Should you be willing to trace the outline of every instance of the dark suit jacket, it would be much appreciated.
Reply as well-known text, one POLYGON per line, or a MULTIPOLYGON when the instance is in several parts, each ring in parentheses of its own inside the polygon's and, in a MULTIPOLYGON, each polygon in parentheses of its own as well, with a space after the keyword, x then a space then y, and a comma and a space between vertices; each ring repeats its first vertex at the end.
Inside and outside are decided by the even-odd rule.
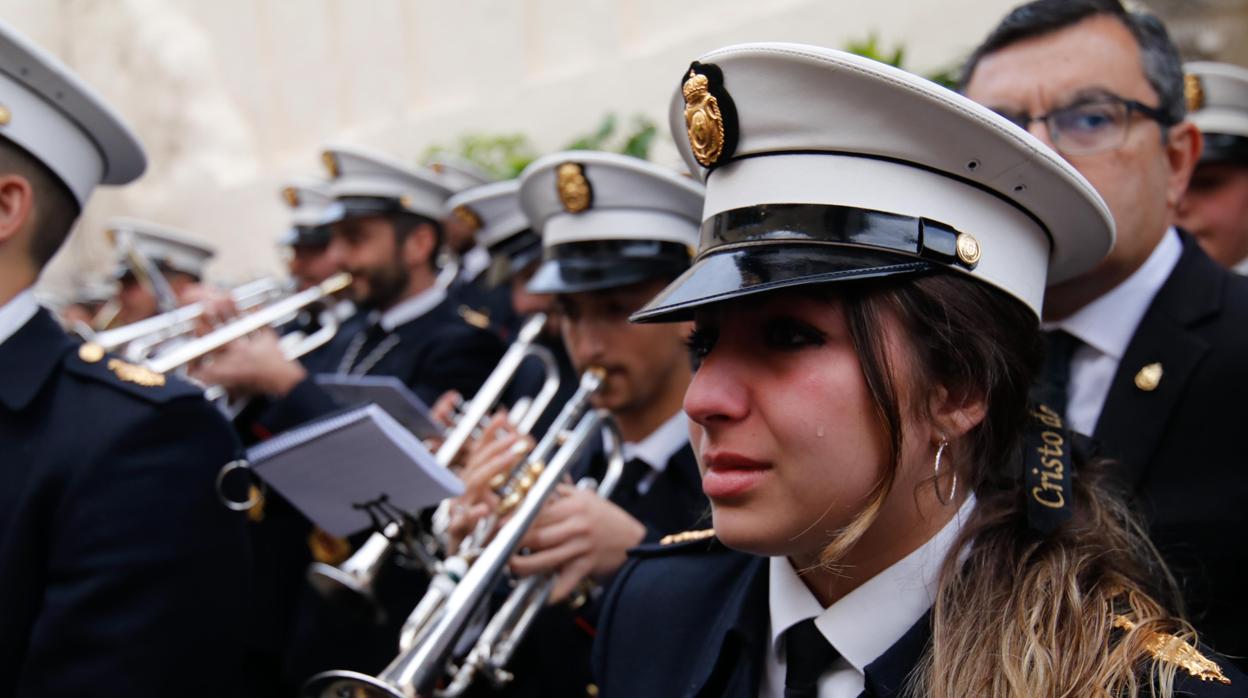
POLYGON ((1143 317, 1119 366, 1093 436, 1102 443, 1104 455, 1121 460, 1123 481, 1136 492, 1156 545, 1180 579, 1194 624, 1202 634, 1202 640, 1226 656, 1248 657, 1248 546, 1242 541, 1248 530, 1248 460, 1240 431, 1248 423, 1242 400, 1248 392, 1248 279, 1230 273, 1209 259, 1190 236, 1184 235, 1181 259, 1143 317), (1135 376, 1143 366, 1160 362, 1164 374, 1155 390, 1147 391, 1135 386, 1135 376))
POLYGON ((91 696, 236 696, 251 566, 243 516, 229 511, 219 501, 214 481, 221 467, 238 456, 237 440, 220 413, 203 400, 202 391, 171 377, 164 386, 145 387, 109 365, 110 357, 87 362, 46 311, 41 311, 0 347, 0 695, 45 698, 91 696))
MULTIPOLYGON (((757 698, 764 673, 765 652, 768 648, 768 559, 730 550, 713 538, 666 546, 649 544, 631 552, 633 557, 616 578, 604 607, 592 658, 602 698, 757 698)), ((879 657, 866 666, 864 698, 898 698, 930 642, 929 618, 925 616, 879 657)), ((1208 683, 1192 678, 1180 669, 1176 677, 1176 696, 1239 696, 1248 686, 1248 679, 1219 657, 1213 657, 1233 684, 1208 683)))

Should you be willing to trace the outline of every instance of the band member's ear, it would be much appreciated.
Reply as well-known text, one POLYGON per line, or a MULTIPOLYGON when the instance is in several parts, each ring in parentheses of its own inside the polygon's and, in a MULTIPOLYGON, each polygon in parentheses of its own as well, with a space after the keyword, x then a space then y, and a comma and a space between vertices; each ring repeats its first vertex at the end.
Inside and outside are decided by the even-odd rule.
POLYGON ((0 244, 9 245, 24 228, 33 215, 34 197, 33 190, 27 178, 14 174, 0 175, 0 244))

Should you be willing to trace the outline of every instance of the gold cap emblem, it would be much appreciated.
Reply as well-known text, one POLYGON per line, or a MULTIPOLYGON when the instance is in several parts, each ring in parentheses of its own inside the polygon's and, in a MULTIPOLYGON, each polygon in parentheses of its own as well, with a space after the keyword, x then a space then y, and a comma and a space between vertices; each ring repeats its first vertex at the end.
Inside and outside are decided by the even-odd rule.
POLYGON ((557 190, 561 202, 567 212, 578 213, 589 208, 592 202, 592 187, 584 174, 582 166, 578 163, 568 162, 560 165, 557 169, 557 190))
POLYGON ((0 106, 0 126, 6 125, 10 123, 12 116, 11 110, 4 106, 0 106))
POLYGON ((451 215, 460 223, 474 230, 482 228, 482 222, 479 216, 472 209, 465 205, 461 205, 454 208, 451 215))
POLYGON ((291 186, 287 186, 282 191, 282 195, 287 204, 292 208, 298 207, 300 204, 300 198, 297 190, 291 186))
POLYGON ((340 176, 341 172, 340 166, 336 157, 331 151, 326 151, 321 154, 322 163, 326 170, 330 178, 336 178, 340 176))
POLYGON ((1198 75, 1191 74, 1184 74, 1184 91, 1187 108, 1189 112, 1193 112, 1198 111, 1205 106, 1206 97, 1202 82, 1198 75))
POLYGON ((681 87, 685 103, 685 120, 691 149, 697 161, 705 167, 710 167, 716 164, 724 153, 725 139, 725 126, 718 99, 710 93, 710 82, 708 77, 691 69, 688 77, 681 87))
POLYGON ((982 251, 980 245, 975 237, 966 233, 959 233, 956 239, 956 250, 958 258, 969 268, 974 268, 980 260, 982 251))
POLYGON ((1140 369, 1134 378, 1134 382, 1137 388, 1143 391, 1148 392, 1154 391, 1159 385, 1163 375, 1163 368, 1161 363, 1157 362, 1146 365, 1140 369))
POLYGON ((103 359, 105 353, 102 347, 94 343, 89 342, 80 346, 78 353, 79 358, 86 363, 96 363, 103 359))

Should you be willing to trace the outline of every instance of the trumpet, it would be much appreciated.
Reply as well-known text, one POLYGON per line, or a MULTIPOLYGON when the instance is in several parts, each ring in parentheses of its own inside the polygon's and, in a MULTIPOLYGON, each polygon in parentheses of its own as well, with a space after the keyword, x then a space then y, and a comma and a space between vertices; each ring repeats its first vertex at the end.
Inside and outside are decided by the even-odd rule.
MULTIPOLYGON (((124 349, 124 358, 130 361, 144 361, 155 347, 169 340, 188 335, 194 331, 196 322, 204 314, 204 306, 198 302, 142 320, 113 329, 96 333, 84 332, 84 338, 108 352, 113 352, 124 349)), ((280 297, 286 293, 286 284, 275 278, 263 278, 237 287, 229 293, 237 309, 249 310, 280 297)))
MULTIPOLYGON (((529 434, 554 398, 560 386, 558 365, 553 355, 535 342, 546 322, 546 315, 539 313, 527 321, 496 367, 462 413, 436 453, 436 459, 444 467, 450 467, 474 433, 497 404, 527 358, 534 357, 541 362, 545 376, 542 386, 516 423, 516 430, 522 434, 529 434)), ((308 580, 315 590, 324 597, 331 598, 345 594, 371 598, 375 579, 387 559, 397 550, 406 557, 417 559, 431 574, 435 574, 440 565, 433 553, 437 546, 413 539, 401 524, 391 522, 383 531, 373 533, 353 555, 337 567, 323 563, 313 563, 308 572, 308 580)))
POLYGON ((477 641, 466 662, 458 668, 447 667, 457 642, 499 581, 504 578, 507 560, 513 555, 556 485, 562 481, 591 440, 605 429, 610 450, 608 472, 599 491, 610 493, 623 470, 622 444, 611 418, 605 411, 591 409, 588 401, 604 380, 602 369, 591 369, 583 375, 576 395, 564 406, 556 420, 525 462, 511 474, 511 489, 498 514, 511 515, 472 563, 459 556, 449 558, 408 620, 401 637, 399 655, 376 677, 354 671, 333 671, 315 675, 303 688, 305 698, 426 698, 459 695, 482 669, 492 672, 490 677, 504 683, 509 677, 502 668, 550 592, 550 577, 536 577, 523 580, 477 641), (433 688, 449 669, 453 681, 445 692, 433 688))
MULTIPOLYGON (((341 291, 351 284, 352 278, 349 273, 341 272, 318 284, 234 320, 199 338, 188 341, 146 362, 146 367, 158 373, 164 373, 184 366, 222 347, 255 331, 281 322, 303 310, 341 291)), ((319 333, 310 336, 323 343, 333 336, 333 332, 319 333)), ((299 347, 306 352, 316 346, 299 347)))

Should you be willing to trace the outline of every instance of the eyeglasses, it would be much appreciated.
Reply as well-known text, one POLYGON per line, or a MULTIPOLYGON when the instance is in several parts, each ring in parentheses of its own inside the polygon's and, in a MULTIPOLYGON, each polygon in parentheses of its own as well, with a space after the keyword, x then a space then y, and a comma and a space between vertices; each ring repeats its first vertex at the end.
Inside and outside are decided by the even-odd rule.
POLYGON ((1088 155, 1115 149, 1124 144, 1133 111, 1156 122, 1164 128, 1174 125, 1173 120, 1159 110, 1133 100, 1108 95, 1082 102, 1038 116, 997 112, 1026 131, 1035 120, 1045 122, 1052 142, 1056 149, 1066 155, 1088 155))

